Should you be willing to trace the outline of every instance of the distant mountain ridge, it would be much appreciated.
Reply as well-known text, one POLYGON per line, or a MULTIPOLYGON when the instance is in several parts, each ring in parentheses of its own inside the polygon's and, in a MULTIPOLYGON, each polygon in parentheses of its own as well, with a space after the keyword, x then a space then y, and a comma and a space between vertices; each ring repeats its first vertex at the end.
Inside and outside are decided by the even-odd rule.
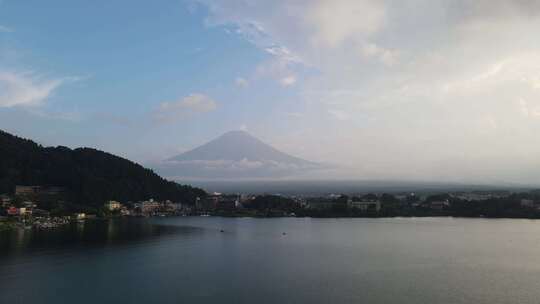
POLYGON ((230 131, 194 149, 168 159, 156 166, 156 170, 165 176, 171 177, 196 178, 271 178, 287 176, 305 171, 320 168, 320 164, 289 155, 276 149, 244 131, 230 131))
POLYGON ((108 200, 118 200, 123 202, 144 200, 149 198, 164 199, 186 202, 194 202, 196 197, 206 195, 203 190, 189 186, 185 186, 163 179, 152 171, 126 159, 104 152, 89 148, 82 148, 72 149, 65 147, 44 147, 30 140, 25 139, 0 131, 0 193, 11 193, 16 185, 29 185, 58 186, 67 189, 69 202, 92 207, 98 207, 108 200))

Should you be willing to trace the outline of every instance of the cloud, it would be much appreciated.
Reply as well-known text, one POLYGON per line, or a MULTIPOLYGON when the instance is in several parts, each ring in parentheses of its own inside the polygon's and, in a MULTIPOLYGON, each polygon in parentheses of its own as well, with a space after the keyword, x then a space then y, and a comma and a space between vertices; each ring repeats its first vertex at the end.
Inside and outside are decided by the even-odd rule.
POLYGON ((258 65, 256 68, 255 78, 268 78, 272 79, 284 87, 292 85, 296 83, 295 69, 296 65, 290 62, 279 57, 274 58, 266 61, 258 65))
POLYGON ((363 46, 361 50, 363 55, 368 58, 378 58, 384 65, 391 66, 397 63, 399 55, 399 52, 394 50, 390 50, 382 48, 376 44, 370 43, 363 46))
POLYGON ((211 98, 203 94, 194 93, 178 101, 161 103, 158 108, 154 112, 154 120, 161 122, 171 122, 187 118, 196 114, 214 111, 217 107, 217 103, 211 98))
POLYGON ((327 111, 329 112, 328 113, 334 117, 335 119, 343 121, 347 120, 350 118, 349 114, 344 111, 341 110, 331 109, 327 111))
POLYGON ((382 0, 299 0, 295 1, 199 0, 209 10, 208 25, 225 27, 236 32, 271 57, 254 67, 257 75, 272 78, 280 84, 292 84, 308 110, 302 119, 303 135, 289 138, 290 142, 303 142, 306 149, 319 154, 306 156, 316 160, 335 155, 334 147, 345 141, 349 148, 339 152, 339 159, 350 159, 355 167, 373 174, 416 171, 421 176, 430 178, 435 164, 441 164, 437 171, 465 176, 477 169, 497 171, 495 164, 507 169, 518 159, 532 163, 540 150, 540 143, 535 139, 540 129, 540 46, 535 36, 540 24, 540 2, 533 0, 418 0, 404 1, 382 0), (325 136, 333 139, 321 149, 320 138, 325 136), (365 140, 372 143, 371 149, 363 149, 365 140), (460 163, 475 164, 479 165, 460 167, 460 163), (405 163, 401 155, 410 155, 405 163))
POLYGON ((521 98, 519 100, 519 105, 520 111, 524 117, 529 118, 540 118, 540 101, 534 103, 528 102, 525 99, 521 98))
POLYGON ((290 75, 281 79, 280 82, 282 86, 290 86, 294 85, 297 81, 296 77, 294 75, 290 75))
POLYGON ((311 34, 310 40, 316 45, 322 45, 330 47, 336 47, 344 43, 348 40, 363 40, 377 32, 383 27, 386 17, 386 9, 383 1, 367 0, 314 0, 312 5, 306 5, 306 9, 307 13, 304 22, 315 29, 311 34))
POLYGON ((361 45, 386 26, 388 15, 385 1, 371 0, 301 0, 295 1, 279 0, 264 2, 255 2, 243 0, 218 1, 214 0, 198 0, 211 12, 206 21, 209 26, 232 26, 236 32, 258 47, 282 61, 287 63, 302 64, 310 66, 317 65, 320 53, 329 50, 334 50, 345 45, 361 45))
POLYGON ((1 32, 6 33, 11 33, 15 31, 11 28, 6 26, 0 25, 0 34, 1 32))
POLYGON ((300 119, 298 118, 302 118, 306 115, 304 113, 294 112, 288 112, 284 113, 285 116, 291 118, 300 119))
POLYGON ((533 0, 478 0, 474 1, 460 0, 455 2, 455 5, 452 10, 454 14, 463 18, 464 19, 495 19, 512 17, 521 18, 534 17, 540 15, 540 2, 533 0))
POLYGON ((237 77, 235 80, 235 84, 239 87, 240 87, 244 88, 248 86, 249 84, 248 80, 245 80, 247 79, 241 77, 237 77))
POLYGON ((38 77, 31 73, 0 72, 0 107, 11 107, 20 106, 24 107, 31 106, 37 106, 43 104, 48 97, 68 79, 43 79, 42 77, 38 77))

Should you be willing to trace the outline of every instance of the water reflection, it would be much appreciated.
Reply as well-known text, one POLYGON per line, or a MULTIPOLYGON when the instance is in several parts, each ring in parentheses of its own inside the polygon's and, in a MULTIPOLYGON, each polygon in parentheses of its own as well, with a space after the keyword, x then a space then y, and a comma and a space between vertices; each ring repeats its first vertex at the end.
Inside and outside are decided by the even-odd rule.
POLYGON ((2 250, 0 257, 0 303, 70 303, 75 299, 78 304, 113 303, 307 303, 447 303, 466 304, 538 303, 540 295, 537 279, 540 274, 540 226, 537 221, 458 219, 447 218, 427 219, 254 219, 181 217, 92 222, 48 231, 15 231, 1 236, 2 250))
POLYGON ((43 250, 52 249, 91 247, 100 247, 138 242, 143 242, 173 235, 199 233, 203 230, 201 228, 185 226, 173 226, 156 224, 146 219, 114 219, 110 220, 100 220, 81 222, 76 223, 49 230, 26 230, 20 229, 9 231, 0 232, 0 256, 5 256, 25 254, 43 250))

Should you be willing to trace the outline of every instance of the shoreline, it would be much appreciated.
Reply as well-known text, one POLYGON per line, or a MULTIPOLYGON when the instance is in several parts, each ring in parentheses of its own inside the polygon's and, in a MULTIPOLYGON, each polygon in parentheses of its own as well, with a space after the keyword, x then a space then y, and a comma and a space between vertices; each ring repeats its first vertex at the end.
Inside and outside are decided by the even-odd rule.
MULTIPOLYGON (((406 216, 402 215, 390 216, 261 216, 239 215, 211 215, 207 216, 195 215, 189 215, 185 216, 166 216, 166 218, 177 217, 175 218, 190 217, 196 217, 235 218, 268 219, 298 218, 329 219, 415 219, 434 218, 471 219, 502 220, 514 220, 518 219, 525 220, 540 220, 540 217, 501 217, 479 216, 440 215, 414 215, 406 216)), ((137 219, 146 220, 154 218, 160 219, 164 217, 141 217, 131 216, 129 217, 110 217, 87 219, 83 221, 74 220, 69 222, 48 227, 39 227, 34 225, 30 226, 24 226, 17 222, 9 221, 0 222, 0 232, 7 232, 16 230, 47 231, 53 231, 65 226, 89 222, 116 220, 128 220, 137 219)))

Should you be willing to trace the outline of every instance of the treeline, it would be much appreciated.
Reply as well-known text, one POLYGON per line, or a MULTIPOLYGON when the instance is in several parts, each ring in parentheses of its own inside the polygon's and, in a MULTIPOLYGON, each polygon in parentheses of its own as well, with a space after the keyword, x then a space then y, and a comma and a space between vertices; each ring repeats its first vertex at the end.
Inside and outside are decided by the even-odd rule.
POLYGON ((62 187, 66 189, 65 200, 69 203, 94 207, 98 207, 108 200, 117 200, 123 202, 145 200, 151 198, 162 200, 166 199, 188 203, 193 203, 197 197, 201 197, 207 194, 202 190, 163 179, 152 171, 126 159, 104 152, 89 148, 82 148, 72 149, 65 147, 44 147, 32 141, 14 136, 0 130, 0 193, 13 193, 16 185, 33 185, 62 187))
POLYGON ((258 196, 252 201, 243 207, 258 211, 262 214, 278 214, 282 211, 293 213, 297 216, 318 217, 362 217, 431 216, 475 217, 498 218, 523 218, 540 219, 540 191, 529 191, 531 192, 513 193, 500 197, 496 197, 480 200, 467 200, 447 193, 433 194, 422 199, 413 195, 400 199, 390 194, 367 194, 360 197, 350 197, 354 201, 379 201, 381 210, 361 210, 348 206, 349 196, 343 195, 327 200, 332 206, 324 209, 317 209, 307 208, 295 201, 285 197, 268 195, 258 196), (524 201, 529 201, 525 205, 524 201))
POLYGON ((530 191, 532 192, 514 193, 506 197, 494 198, 483 200, 474 200, 468 201, 453 197, 448 197, 449 206, 442 210, 443 213, 451 216, 472 217, 506 218, 540 218, 540 193, 537 191, 530 191), (533 202, 531 206, 525 206, 522 202, 524 199, 533 202))

